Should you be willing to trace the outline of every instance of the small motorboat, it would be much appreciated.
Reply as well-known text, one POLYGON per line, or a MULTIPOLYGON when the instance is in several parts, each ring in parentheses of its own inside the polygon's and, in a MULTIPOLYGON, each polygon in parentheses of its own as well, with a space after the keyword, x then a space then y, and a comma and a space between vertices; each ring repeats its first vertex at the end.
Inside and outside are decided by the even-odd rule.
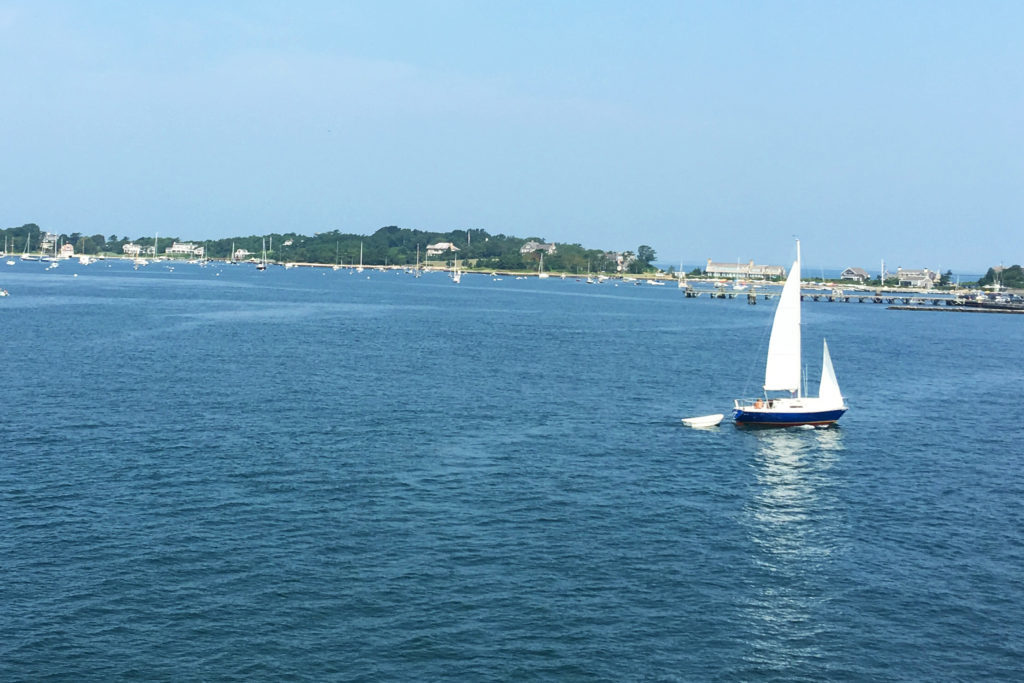
POLYGON ((682 423, 687 426, 693 428, 706 428, 718 426, 724 417, 724 414, 713 414, 711 415, 699 416, 697 417, 683 418, 682 423))

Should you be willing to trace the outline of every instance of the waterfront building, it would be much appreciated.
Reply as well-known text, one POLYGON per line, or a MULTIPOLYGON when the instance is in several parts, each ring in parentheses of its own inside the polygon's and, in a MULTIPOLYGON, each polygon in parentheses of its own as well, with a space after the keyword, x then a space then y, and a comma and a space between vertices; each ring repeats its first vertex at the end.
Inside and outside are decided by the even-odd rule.
POLYGON ((899 282, 899 286, 930 289, 936 284, 940 276, 938 272, 934 272, 927 269, 906 269, 898 268, 895 275, 899 282))
POLYGON ((180 243, 175 241, 171 246, 165 250, 165 253, 169 255, 201 255, 203 248, 190 242, 180 243))
POLYGON ((41 234, 39 248, 40 252, 45 253, 51 253, 58 238, 56 234, 50 232, 46 232, 41 234))
POLYGON ((786 272, 784 266, 772 265, 757 265, 752 259, 747 263, 734 263, 714 262, 709 258, 706 265, 705 274, 712 277, 719 277, 753 279, 785 278, 786 272))
POLYGON ((840 274, 840 279, 854 281, 862 283, 871 279, 871 277, 865 269, 857 267, 848 267, 840 274))
POLYGON ((542 251, 549 255, 556 253, 556 245, 553 243, 548 244, 539 242, 534 240, 529 240, 520 249, 520 254, 524 255, 537 252, 542 251))
POLYGON ((439 242, 434 244, 428 244, 426 248, 426 256, 428 257, 442 254, 449 251, 454 252, 458 252, 459 250, 452 242, 439 242))

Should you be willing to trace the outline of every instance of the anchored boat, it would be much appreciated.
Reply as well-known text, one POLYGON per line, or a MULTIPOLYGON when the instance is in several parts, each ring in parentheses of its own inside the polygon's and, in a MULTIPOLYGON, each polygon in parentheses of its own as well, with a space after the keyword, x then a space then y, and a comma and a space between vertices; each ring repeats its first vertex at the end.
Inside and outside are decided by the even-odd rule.
POLYGON ((736 399, 734 405, 734 418, 737 425, 750 426, 781 427, 803 425, 828 425, 836 422, 848 409, 841 394, 829 354, 827 343, 823 341, 823 354, 822 371, 817 397, 802 396, 801 351, 800 246, 797 240, 797 256, 784 285, 774 317, 767 355, 763 398, 752 399, 736 399))

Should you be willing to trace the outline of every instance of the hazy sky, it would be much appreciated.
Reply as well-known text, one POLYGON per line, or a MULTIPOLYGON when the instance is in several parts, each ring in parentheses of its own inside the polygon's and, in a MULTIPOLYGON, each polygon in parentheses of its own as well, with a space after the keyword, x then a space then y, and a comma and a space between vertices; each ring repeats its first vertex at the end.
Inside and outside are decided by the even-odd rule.
POLYGON ((980 272, 991 264, 1024 262, 1024 2, 653 2, 427 1, 301 2, 0 2, 0 227, 33 222, 54 231, 197 239, 277 231, 370 233, 385 224, 439 231, 465 227, 618 250, 651 244, 662 262, 747 259, 786 264, 799 235, 808 266, 925 267, 980 272))

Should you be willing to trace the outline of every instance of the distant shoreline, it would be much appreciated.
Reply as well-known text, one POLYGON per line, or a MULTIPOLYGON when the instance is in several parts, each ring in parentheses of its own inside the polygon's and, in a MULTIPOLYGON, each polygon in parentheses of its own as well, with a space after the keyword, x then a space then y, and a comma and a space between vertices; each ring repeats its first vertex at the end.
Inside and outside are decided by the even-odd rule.
MULTIPOLYGON (((883 293, 954 294, 978 290, 969 288, 955 289, 938 289, 886 287, 859 284, 854 282, 837 282, 826 279, 821 286, 814 286, 815 278, 804 278, 801 287, 808 290, 838 289, 844 292, 883 293)), ((620 281, 657 282, 677 285, 680 279, 677 273, 601 273, 579 274, 551 271, 544 274, 553 279, 603 279, 620 281)), ((182 263, 194 262, 198 259, 181 256, 135 256, 120 254, 89 254, 89 258, 99 260, 133 261, 139 258, 151 262, 182 263)), ((351 264, 336 264, 313 262, 287 262, 267 260, 268 265, 286 268, 318 268, 354 270, 361 266, 351 264)), ((535 270, 524 271, 491 269, 479 269, 470 267, 463 270, 465 274, 528 278, 537 278, 541 275, 535 270)), ((397 265, 365 264, 360 267, 365 271, 388 272, 414 270, 413 265, 397 265)), ((729 279, 686 275, 682 279, 687 282, 711 284, 729 284, 735 281, 729 279)), ((251 257, 244 260, 207 259, 208 263, 228 265, 255 265, 261 261, 251 257)), ((744 284, 754 288, 769 287, 781 287, 783 283, 763 280, 740 280, 744 284)), ((422 272, 450 272, 451 268, 436 264, 419 266, 422 272)), ((21 254, 7 253, 4 258, 19 258, 21 254)), ((77 256, 58 257, 59 260, 76 260, 77 256)), ((1020 293, 1024 291, 1006 289, 1005 293, 1020 293)), ((51 256, 48 254, 29 254, 34 257, 51 256)), ((892 307, 901 310, 913 310, 905 307, 892 307)))

